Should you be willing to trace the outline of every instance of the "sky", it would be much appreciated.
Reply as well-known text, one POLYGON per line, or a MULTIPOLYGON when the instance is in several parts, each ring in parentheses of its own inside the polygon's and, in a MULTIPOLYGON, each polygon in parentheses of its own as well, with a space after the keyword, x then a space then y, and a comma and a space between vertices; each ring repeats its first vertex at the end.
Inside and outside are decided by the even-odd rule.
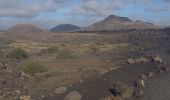
POLYGON ((61 24, 72 24, 84 27, 88 26, 100 20, 101 20, 110 15, 115 15, 125 17, 127 17, 135 21, 136 20, 141 20, 153 23, 157 25, 164 26, 170 26, 170 0, 0 0, 0 30, 4 30, 9 28, 18 24, 34 24, 42 28, 49 29, 61 24))

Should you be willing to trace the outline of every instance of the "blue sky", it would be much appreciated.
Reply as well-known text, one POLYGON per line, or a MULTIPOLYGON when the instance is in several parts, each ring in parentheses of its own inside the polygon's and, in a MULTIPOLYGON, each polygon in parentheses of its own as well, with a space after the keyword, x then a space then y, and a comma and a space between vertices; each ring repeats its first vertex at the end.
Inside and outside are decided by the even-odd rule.
POLYGON ((91 24, 104 18, 112 14, 125 17, 128 17, 133 20, 141 20, 150 22, 163 26, 170 26, 170 0, 0 0, 0 30, 3 30, 18 24, 35 24, 43 28, 44 28, 48 29, 60 24, 68 24, 66 23, 77 25, 82 27, 91 25, 91 24))

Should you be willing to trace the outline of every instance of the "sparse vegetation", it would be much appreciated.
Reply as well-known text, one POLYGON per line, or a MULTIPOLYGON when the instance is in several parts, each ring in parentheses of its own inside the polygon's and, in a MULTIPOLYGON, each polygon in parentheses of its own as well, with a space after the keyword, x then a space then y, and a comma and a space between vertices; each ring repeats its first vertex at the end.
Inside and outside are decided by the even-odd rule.
MULTIPOLYGON (((24 17, 30 17, 25 19, 19 17, 10 19, 12 18, 10 16, 18 15, 17 12, 22 10, 11 7, 9 8, 16 11, 11 14, 5 11, 5 17, 2 11, 0 16, 3 16, 1 23, 0 40, 0 100, 59 100, 128 100, 132 99, 139 100, 143 99, 147 100, 151 99, 158 100, 170 100, 169 90, 170 74, 169 75, 170 69, 170 45, 170 26, 166 29, 144 21, 134 21, 126 17, 121 17, 114 15, 112 15, 102 21, 95 23, 88 26, 81 25, 82 27, 73 31, 68 30, 67 24, 63 26, 63 32, 59 32, 57 33, 53 31, 39 28, 37 25, 46 18, 39 17, 35 18, 27 16, 24 16, 22 12, 18 12, 24 17), (15 24, 15 19, 23 22, 16 22, 20 24, 8 29, 4 30, 3 29, 15 24)), ((91 0, 85 0, 71 6, 67 5, 70 3, 74 3, 74 0, 70 0, 71 2, 60 4, 63 6, 68 6, 67 9, 72 9, 76 6, 82 8, 88 9, 91 14, 100 3, 96 2, 88 2, 91 0), (89 3, 97 3, 94 7, 88 6, 89 3)), ((23 8, 28 10, 26 15, 32 15, 30 11, 35 10, 41 5, 43 6, 42 2, 36 2, 30 1, 28 6, 22 7, 28 2, 20 2, 23 4, 19 4, 19 8, 23 8)), ((90 16, 86 18, 83 16, 78 16, 71 22, 75 24, 88 23, 83 21, 96 21, 93 19, 100 19, 97 14, 96 16, 90 16)), ((47 18, 47 23, 41 24, 41 26, 47 27, 51 26, 51 20, 55 19, 47 18)), ((102 0, 106 9, 111 7, 109 3, 115 3, 114 0, 107 3, 106 0, 102 0)), ((55 20, 64 20, 65 17, 59 19, 61 12, 57 13, 53 17, 59 18, 55 20)), ((46 7, 54 6, 57 4, 51 5, 52 1, 50 2, 46 1, 46 7)), ((139 2, 134 8, 143 8, 139 2)), ((128 5, 133 6, 135 3, 127 1, 128 5)), ((2 8, 6 9, 9 5, 7 4, 10 0, 4 3, 7 5, 2 8)), ((42 15, 45 16, 51 13, 48 11, 42 15)), ((59 3, 59 10, 70 12, 66 9, 60 9, 59 3)), ((99 12, 104 9, 97 9, 97 12, 99 12)), ((64 22, 69 21, 67 16, 64 22)), ((76 16, 73 12, 70 16, 76 16)), ((123 10, 130 7, 123 7, 123 10)), ((157 2, 153 4, 157 6, 157 2)), ((148 5, 144 6, 145 9, 148 5)), ((129 13, 128 16, 132 16, 129 13)))
POLYGON ((46 72, 44 75, 45 78, 47 78, 55 76, 59 74, 61 74, 61 72, 55 71, 53 72, 46 72))
POLYGON ((39 53, 39 55, 48 54, 50 54, 55 53, 59 51, 59 48, 56 46, 51 46, 45 49, 42 49, 39 53))
POLYGON ((50 47, 49 47, 46 49, 47 53, 54 53, 59 51, 57 50, 59 50, 57 46, 52 46, 50 47))
POLYGON ((24 73, 31 74, 32 75, 37 73, 46 72, 47 71, 47 67, 39 62, 35 60, 30 60, 26 62, 21 65, 20 68, 24 73))
POLYGON ((58 53, 56 59, 71 59, 76 58, 76 55, 74 51, 68 48, 65 48, 59 52, 58 53))
POLYGON ((19 59, 28 58, 28 54, 27 53, 24 49, 18 48, 14 49, 13 49, 6 55, 8 56, 6 57, 19 59))
POLYGON ((66 44, 62 43, 58 45, 61 47, 66 47, 66 44))
POLYGON ((100 49, 95 46, 93 46, 89 48, 89 51, 93 53, 97 53, 99 50, 100 49))

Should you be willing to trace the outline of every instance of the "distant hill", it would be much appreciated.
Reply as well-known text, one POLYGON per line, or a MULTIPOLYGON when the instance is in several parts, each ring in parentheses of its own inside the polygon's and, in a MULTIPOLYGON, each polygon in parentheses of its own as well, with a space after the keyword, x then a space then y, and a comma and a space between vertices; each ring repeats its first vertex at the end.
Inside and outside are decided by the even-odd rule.
POLYGON ((36 26, 37 25, 25 24, 20 24, 15 26, 11 28, 10 28, 4 32, 11 33, 36 33, 43 32, 47 32, 47 30, 42 29, 36 26))
POLYGON ((61 24, 63 25, 59 25, 55 27, 50 30, 52 32, 64 32, 73 31, 81 29, 80 27, 74 25, 68 24, 61 24))
POLYGON ((126 17, 121 17, 113 15, 111 15, 107 17, 101 21, 95 23, 85 29, 86 30, 94 31, 105 30, 114 30, 129 29, 153 29, 160 28, 160 27, 151 23, 140 21, 141 20, 135 21, 135 22, 126 17))

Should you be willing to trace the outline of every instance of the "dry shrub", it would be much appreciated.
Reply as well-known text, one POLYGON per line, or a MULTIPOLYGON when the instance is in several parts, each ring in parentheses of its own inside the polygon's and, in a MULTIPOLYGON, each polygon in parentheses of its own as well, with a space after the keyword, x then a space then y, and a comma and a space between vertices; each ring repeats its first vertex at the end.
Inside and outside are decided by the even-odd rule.
POLYGON ((33 74, 45 72, 47 71, 47 67, 39 62, 35 60, 31 60, 27 61, 20 66, 20 68, 24 73, 33 75, 33 74))
POLYGON ((28 54, 27 53, 24 49, 18 48, 16 49, 12 49, 7 55, 8 58, 14 58, 19 59, 28 58, 28 54))

